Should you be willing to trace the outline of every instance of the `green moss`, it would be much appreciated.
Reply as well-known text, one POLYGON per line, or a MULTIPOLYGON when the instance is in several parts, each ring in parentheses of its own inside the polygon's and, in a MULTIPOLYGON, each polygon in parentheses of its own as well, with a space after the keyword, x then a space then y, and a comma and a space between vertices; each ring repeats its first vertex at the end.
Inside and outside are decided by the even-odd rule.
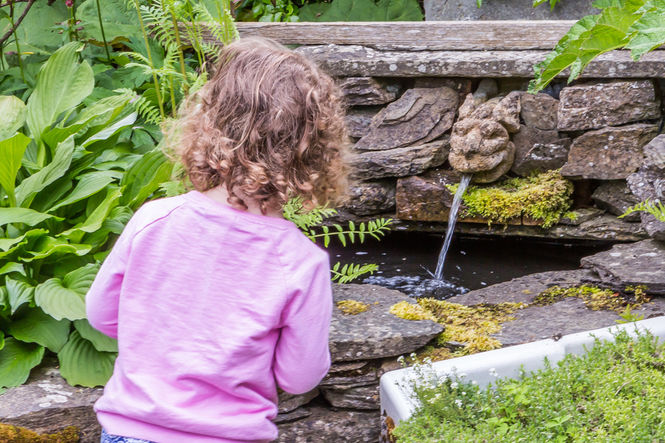
POLYGON ((347 315, 356 315, 366 311, 369 309, 370 305, 354 300, 342 300, 336 303, 338 309, 347 315))
POLYGON ((542 292, 536 296, 531 304, 537 306, 545 306, 563 300, 568 297, 576 297, 582 299, 588 308, 594 310, 612 310, 621 313, 628 307, 632 309, 640 306, 650 300, 643 286, 633 287, 627 287, 625 292, 633 296, 625 295, 609 289, 605 289, 590 285, 583 285, 567 288, 563 288, 559 286, 553 286, 542 292))
POLYGON ((7 443, 70 443, 79 442, 80 438, 78 428, 71 426, 67 427, 57 433, 49 434, 40 434, 22 427, 4 424, 0 423, 0 442, 7 443))
MULTIPOLYGON (((573 184, 561 176, 558 170, 552 170, 525 178, 512 178, 491 186, 470 186, 463 197, 463 201, 466 208, 462 215, 487 219, 488 223, 498 223, 507 224, 510 220, 524 216, 539 222, 545 229, 558 222, 569 210, 572 203, 571 197, 573 190, 573 184)), ((454 194, 457 190, 458 185, 448 185, 448 189, 454 194)))

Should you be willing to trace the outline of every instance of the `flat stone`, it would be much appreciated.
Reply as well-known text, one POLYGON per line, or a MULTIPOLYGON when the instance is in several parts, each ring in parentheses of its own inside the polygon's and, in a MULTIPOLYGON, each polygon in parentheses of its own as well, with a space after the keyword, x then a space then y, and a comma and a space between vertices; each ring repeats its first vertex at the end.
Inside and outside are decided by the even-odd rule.
POLYGON ((476 0, 424 0, 424 8, 427 21, 486 20, 577 20, 586 15, 598 14, 598 10, 591 6, 592 0, 580 0, 568 2, 562 1, 551 11, 547 4, 536 8, 532 7, 532 0, 484 0, 482 6, 478 7, 476 0))
POLYGON ((349 190, 349 197, 348 201, 343 207, 357 215, 365 215, 374 214, 391 211, 395 208, 395 195, 396 193, 395 182, 391 180, 383 180, 374 182, 359 182, 352 184, 349 190))
MULTIPOLYGON (((606 210, 610 213, 619 216, 623 214, 630 207, 640 202, 639 199, 633 195, 627 185, 626 181, 621 180, 604 182, 595 189, 592 195, 592 198, 597 206, 606 210)), ((623 220, 633 222, 641 221, 638 213, 634 213, 623 218, 623 220)))
POLYGON ((308 406, 302 409, 310 415, 300 420, 278 425, 280 435, 276 441, 282 443, 317 443, 321 442, 350 443, 375 443, 379 440, 380 426, 380 416, 378 411, 361 411, 344 409, 334 410, 321 406, 308 406))
POLYGON ((639 168, 643 161, 644 156, 642 148, 658 134, 658 126, 647 124, 634 124, 629 126, 617 127, 610 127, 588 132, 575 139, 571 145, 567 162, 561 170, 561 174, 565 177, 573 179, 589 179, 612 180, 624 179, 639 168))
POLYGON ((570 297, 558 302, 543 307, 537 306, 531 307, 516 311, 512 316, 516 317, 514 321, 503 323, 501 331, 492 336, 497 339, 505 346, 515 345, 550 338, 556 338, 564 335, 616 325, 616 321, 621 319, 617 312, 605 310, 595 311, 586 307, 583 300, 575 297, 570 297))
MULTIPOLYGON (((665 135, 659 135, 643 148, 644 156, 644 160, 642 165, 636 173, 630 175, 627 180, 628 185, 633 194, 641 201, 661 202, 665 202, 665 135)), ((640 216, 642 225, 649 235, 654 238, 665 241, 665 223, 656 219, 653 215, 641 211, 640 216)))
POLYGON ((467 78, 425 77, 426 78, 416 78, 413 87, 416 88, 433 88, 448 87, 458 92, 459 98, 459 103, 462 103, 467 94, 471 92, 472 88, 472 80, 467 78))
POLYGON ((586 268, 593 269, 600 277, 604 283, 618 289, 622 289, 630 285, 645 285, 649 294, 665 295, 665 245, 656 240, 651 239, 634 243, 614 245, 611 250, 599 253, 582 259, 581 264, 586 268))
POLYGON ((527 275, 466 293, 449 299, 447 301, 468 306, 480 304, 497 304, 505 302, 530 304, 538 294, 553 286, 570 287, 579 285, 590 280, 600 280, 592 271, 584 269, 566 271, 551 271, 527 275))
POLYGON ((448 220, 449 212, 454 196, 446 186, 459 183, 461 176, 457 171, 441 169, 427 171, 424 175, 401 178, 397 179, 396 194, 396 217, 405 220, 438 221, 444 222, 448 220))
POLYGON ((373 118, 368 134, 362 137, 353 147, 357 150, 384 150, 426 143, 439 137, 452 127, 459 100, 457 92, 447 87, 439 88, 415 88, 407 90, 398 100, 389 104, 373 118))
POLYGON ((443 331, 443 326, 429 320, 413 321, 402 319, 390 313, 389 309, 393 304, 403 301, 414 303, 414 301, 400 292, 373 285, 344 284, 334 286, 334 302, 345 300, 354 300, 369 304, 369 310, 356 315, 345 315, 335 308, 331 323, 330 342, 331 353, 333 362, 375 359, 409 353, 423 346, 443 331))
POLYGON ((626 222, 613 215, 605 214, 581 223, 576 226, 561 224, 556 225, 548 230, 548 237, 553 238, 583 239, 588 240, 597 240, 618 242, 635 241, 645 239, 647 235, 643 228, 639 224, 626 222))
POLYGON ((571 217, 563 217, 559 222, 559 224, 574 226, 578 226, 586 222, 599 217, 604 214, 604 210, 597 208, 580 208, 570 212, 575 215, 571 217))
POLYGON ((345 120, 349 136, 356 139, 363 137, 368 133, 372 119, 379 111, 379 107, 365 107, 363 108, 351 108, 346 112, 345 120))
POLYGON ((39 433, 51 433, 69 426, 74 426, 78 428, 81 434, 81 442, 99 442, 101 430, 92 407, 94 403, 102 394, 102 388, 91 388, 73 387, 67 384, 55 367, 56 361, 47 359, 41 366, 33 370, 29 379, 26 384, 9 389, 0 396, 0 423, 21 426, 39 433))
POLYGON ((278 397, 278 413, 283 414, 291 412, 298 408, 307 404, 319 395, 319 388, 314 388, 314 389, 304 394, 296 395, 287 393, 280 390, 278 397))
POLYGON ((521 117, 527 127, 543 130, 556 130, 558 122, 558 113, 559 101, 547 94, 542 93, 534 94, 523 93, 521 96, 521 117))
POLYGON ((568 151, 570 144, 570 139, 566 138, 560 138, 559 133, 555 130, 542 130, 531 126, 521 125, 519 131, 514 135, 512 140, 516 149, 515 160, 512 166, 511 170, 515 173, 522 176, 527 176, 536 171, 543 172, 549 170, 561 168, 566 162, 568 157, 568 151))
POLYGON ((400 91, 400 85, 395 82, 389 82, 369 77, 347 77, 339 81, 338 84, 344 95, 347 106, 370 105, 379 105, 389 103, 396 99, 400 91))
POLYGON ((312 413, 304 408, 299 408, 292 411, 283 413, 278 413, 278 414, 273 421, 276 425, 280 425, 289 423, 303 419, 310 416, 312 413))
MULTIPOLYGON (((480 78, 505 78, 510 77, 533 78, 533 65, 541 62, 550 54, 551 50, 423 50, 416 51, 398 50, 381 50, 359 45, 329 45, 302 46, 294 50, 312 60, 331 75, 340 77, 349 76, 398 77, 457 77, 480 78)), ((659 78, 665 70, 665 51, 653 51, 644 55, 639 61, 634 61, 630 55, 630 51, 614 51, 601 55, 592 61, 579 77, 594 79, 659 78)), ((564 79, 569 75, 567 70, 556 76, 564 79)))
MULTIPOLYGON (((319 385, 322 388, 327 388, 346 389, 351 387, 364 386, 378 383, 380 374, 376 362, 367 363, 363 368, 348 370, 342 372, 330 373, 326 375, 319 385)), ((335 363, 332 365, 339 365, 344 363, 335 363)))
POLYGON ((656 97, 653 83, 649 80, 641 80, 637 81, 618 81, 607 83, 586 84, 566 87, 561 91, 558 115, 558 129, 564 131, 586 130, 619 125, 643 120, 656 119, 660 118, 660 103, 656 97))
POLYGON ((327 388, 323 389, 323 395, 328 402, 334 407, 364 410, 379 410, 379 385, 378 382, 372 385, 353 387, 346 389, 333 389, 327 388))
POLYGON ((377 151, 352 152, 348 158, 352 167, 351 178, 366 180, 388 177, 399 177, 419 174, 428 169, 442 165, 448 156, 449 150, 448 138, 444 138, 427 144, 377 151))
POLYGON ((347 372, 348 371, 353 371, 368 367, 370 365, 369 361, 353 361, 351 362, 342 362, 332 363, 329 370, 329 375, 347 372))

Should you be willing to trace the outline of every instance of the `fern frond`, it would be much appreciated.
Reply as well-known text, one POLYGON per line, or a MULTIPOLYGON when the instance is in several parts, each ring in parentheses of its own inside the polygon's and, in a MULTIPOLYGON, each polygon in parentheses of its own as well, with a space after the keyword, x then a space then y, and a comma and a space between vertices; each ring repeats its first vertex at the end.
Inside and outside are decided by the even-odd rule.
POLYGON ((348 283, 366 274, 373 274, 379 267, 375 264, 364 264, 362 265, 344 264, 343 267, 339 261, 331 268, 332 281, 342 284, 348 283))
POLYGON ((159 124, 161 121, 161 115, 158 107, 148 98, 146 96, 147 90, 142 96, 138 97, 134 104, 137 113, 148 123, 155 124, 159 124))
POLYGON ((658 200, 654 201, 646 200, 628 208, 619 218, 622 218, 636 212, 643 212, 647 213, 651 215, 661 222, 665 222, 665 205, 658 200))
POLYGON ((321 224, 324 219, 336 214, 337 212, 335 209, 323 207, 318 207, 306 212, 303 206, 303 201, 301 197, 296 197, 289 200, 283 207, 283 213, 285 218, 293 222, 296 226, 307 234, 307 231, 312 227, 321 224))
POLYGON ((168 47, 168 46, 176 43, 175 35, 172 22, 169 17, 167 11, 163 10, 159 2, 153 2, 153 6, 141 6, 140 8, 143 19, 146 24, 151 30, 153 37, 164 47, 168 47))
POLYGON ((222 12, 222 16, 218 19, 214 17, 202 3, 194 5, 194 10, 197 16, 197 21, 204 23, 204 24, 214 38, 225 45, 239 38, 239 34, 232 15, 227 5, 224 5, 222 12))

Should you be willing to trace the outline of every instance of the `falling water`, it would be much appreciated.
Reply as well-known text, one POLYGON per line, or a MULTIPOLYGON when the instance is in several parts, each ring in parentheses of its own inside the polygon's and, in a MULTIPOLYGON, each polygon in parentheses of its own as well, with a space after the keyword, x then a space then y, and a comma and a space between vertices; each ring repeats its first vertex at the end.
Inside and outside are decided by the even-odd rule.
POLYGON ((438 259, 437 267, 435 273, 435 277, 437 280, 441 280, 443 276, 443 271, 445 260, 452 238, 457 218, 458 211, 462 201, 462 198, 470 182, 472 175, 470 174, 464 174, 461 179, 451 207, 450 209, 446 235, 445 238, 444 243, 440 252, 438 259))

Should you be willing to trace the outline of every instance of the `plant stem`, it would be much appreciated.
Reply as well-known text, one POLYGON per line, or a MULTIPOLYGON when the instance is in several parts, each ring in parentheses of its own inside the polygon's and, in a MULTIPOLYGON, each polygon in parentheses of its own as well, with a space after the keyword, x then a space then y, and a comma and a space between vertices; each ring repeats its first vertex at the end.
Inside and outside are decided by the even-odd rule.
MULTIPOLYGON (((178 25, 178 23, 173 7, 170 7, 169 10, 173 23, 176 40, 179 59, 180 63, 181 73, 183 77, 183 87, 185 95, 188 95, 189 91, 189 87, 187 81, 184 58, 178 25)), ((175 112, 175 105, 174 110, 175 112)))
MULTIPOLYGON (((12 3, 10 6, 10 14, 9 18, 11 27, 13 31, 17 53, 19 69, 21 74, 21 77, 24 83, 27 83, 25 77, 20 48, 18 36, 16 31, 21 19, 25 16, 25 12, 17 22, 15 25, 14 18, 14 6, 12 3)), ((30 4, 26 7, 26 11, 31 6, 30 4)))
POLYGON ((99 0, 96 0, 97 10, 99 23, 105 50, 106 52, 108 62, 110 63, 111 61, 110 53, 108 48, 108 44, 105 36, 105 32, 102 19, 100 4, 99 0))
POLYGON ((135 9, 136 9, 141 29, 144 39, 149 62, 152 70, 152 75, 156 94, 160 111, 160 115, 163 121, 165 119, 165 115, 163 103, 161 95, 159 84, 156 73, 154 71, 154 63, 152 59, 149 43, 148 37, 142 17, 140 12, 140 8, 138 0, 134 0, 135 9))

